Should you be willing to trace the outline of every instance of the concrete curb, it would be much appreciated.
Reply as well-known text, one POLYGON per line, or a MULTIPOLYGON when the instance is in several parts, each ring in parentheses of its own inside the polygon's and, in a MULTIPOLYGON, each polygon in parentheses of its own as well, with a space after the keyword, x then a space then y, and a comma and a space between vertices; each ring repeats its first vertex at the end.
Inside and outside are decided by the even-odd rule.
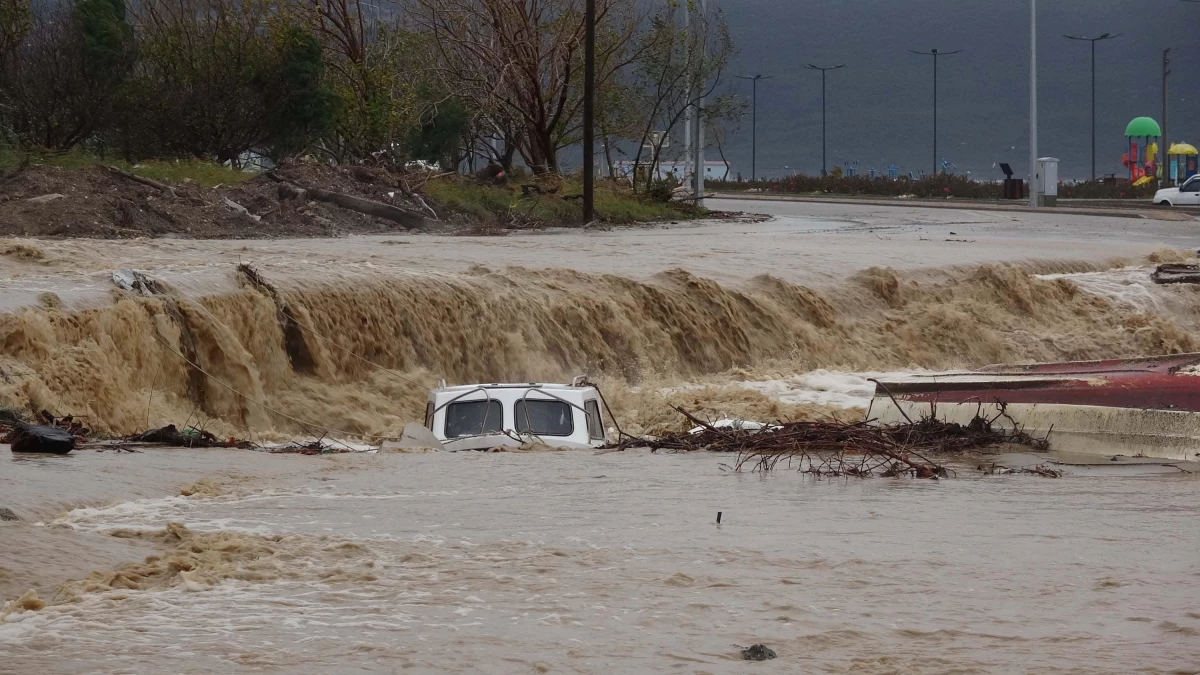
POLYGON ((967 200, 938 200, 862 199, 831 196, 827 197, 758 193, 715 193, 709 198, 750 201, 803 202, 871 206, 999 211, 1004 212, 1079 215, 1182 222, 1196 220, 1198 216, 1189 210, 1169 210, 1164 207, 1148 208, 1144 210, 1137 208, 1110 208, 1052 207, 1042 208, 985 202, 975 202, 967 200))

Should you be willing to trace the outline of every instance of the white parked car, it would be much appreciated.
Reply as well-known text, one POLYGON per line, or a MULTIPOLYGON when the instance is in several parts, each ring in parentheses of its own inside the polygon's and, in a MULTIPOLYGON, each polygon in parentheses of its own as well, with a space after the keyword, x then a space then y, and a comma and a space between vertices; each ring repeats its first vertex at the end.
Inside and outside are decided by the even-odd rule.
POLYGON ((442 382, 430 392, 426 409, 425 424, 446 450, 485 450, 497 447, 517 447, 525 443, 540 442, 552 447, 575 448, 594 448, 604 446, 607 441, 601 414, 601 398, 597 389, 581 377, 570 384, 516 383, 476 384, 448 387, 442 382))
POLYGON ((1152 202, 1156 205, 1171 206, 1200 206, 1200 173, 1190 178, 1178 187, 1161 189, 1156 192, 1152 202))

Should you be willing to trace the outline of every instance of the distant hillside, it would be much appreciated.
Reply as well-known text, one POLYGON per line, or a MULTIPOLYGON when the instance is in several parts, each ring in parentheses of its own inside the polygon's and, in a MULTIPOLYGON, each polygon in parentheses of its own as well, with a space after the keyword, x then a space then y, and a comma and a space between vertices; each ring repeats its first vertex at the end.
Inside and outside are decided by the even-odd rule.
MULTIPOLYGON (((1028 163, 1028 0, 708 0, 722 7, 740 50, 732 74, 773 74, 759 85, 758 175, 820 170, 820 73, 802 69, 804 63, 848 65, 829 77, 829 165, 857 160, 860 171, 896 164, 905 171, 931 168, 932 59, 911 54, 907 50, 964 49, 964 53, 940 59, 939 155, 979 178, 1001 177, 993 163, 1005 160, 1023 173, 1028 163)), ((1142 114, 1160 118, 1161 50, 1173 47, 1170 136, 1200 145, 1200 3, 1160 0, 1137 3, 1114 0, 1043 0, 1039 6, 1040 154, 1060 157, 1063 178, 1086 178, 1090 173, 1090 52, 1087 43, 1064 40, 1062 34, 1124 33, 1119 39, 1097 45, 1097 172, 1122 172, 1123 130, 1129 119, 1142 114)), ((748 115, 739 132, 732 135, 726 150, 735 171, 750 176, 750 120, 748 115)), ((731 81, 749 99, 749 82, 731 81)))

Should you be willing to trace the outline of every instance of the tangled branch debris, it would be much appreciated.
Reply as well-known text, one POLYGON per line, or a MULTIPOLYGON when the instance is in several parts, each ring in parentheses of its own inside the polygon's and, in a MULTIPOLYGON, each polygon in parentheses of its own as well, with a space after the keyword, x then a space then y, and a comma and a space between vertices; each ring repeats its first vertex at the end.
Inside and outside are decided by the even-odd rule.
POLYGON ((16 408, 0 407, 0 437, 8 434, 23 425, 37 425, 55 428, 65 431, 75 438, 77 442, 86 442, 92 434, 91 430, 86 427, 82 418, 70 415, 57 417, 44 409, 31 416, 16 408))
POLYGON ((933 478, 948 476, 950 471, 930 457, 1010 444, 1024 445, 1039 450, 1047 449, 1047 439, 1035 439, 1017 428, 1005 429, 993 426, 1003 413, 992 419, 977 417, 967 426, 929 418, 913 423, 879 427, 870 421, 851 423, 831 420, 788 422, 768 425, 761 429, 718 428, 679 408, 674 408, 700 429, 691 432, 669 435, 650 440, 641 439, 624 441, 619 447, 624 448, 636 446, 675 451, 702 451, 736 453, 735 470, 770 471, 782 465, 810 474, 822 476, 866 476, 933 478))
POLYGON ((315 439, 307 441, 297 442, 279 446, 270 446, 262 449, 271 454, 288 454, 313 455, 342 454, 356 452, 352 448, 327 442, 323 439, 315 439))
POLYGON ((251 448, 253 444, 234 438, 220 439, 210 432, 192 427, 182 431, 178 430, 175 425, 171 424, 164 427, 125 437, 123 441, 137 443, 153 444, 177 447, 197 448, 201 447, 208 448, 251 448))

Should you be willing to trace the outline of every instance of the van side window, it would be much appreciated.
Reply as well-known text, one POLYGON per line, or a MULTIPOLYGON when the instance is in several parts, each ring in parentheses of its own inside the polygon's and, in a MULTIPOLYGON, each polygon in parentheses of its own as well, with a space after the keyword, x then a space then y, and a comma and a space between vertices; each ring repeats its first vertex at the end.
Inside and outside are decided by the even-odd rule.
POLYGON ((434 407, 433 402, 428 402, 426 407, 424 425, 431 431, 433 431, 433 427, 434 407))
POLYGON ((574 431, 574 424, 572 408, 569 404, 556 400, 521 399, 516 404, 514 411, 514 420, 517 430, 522 433, 531 433, 536 435, 557 436, 571 436, 574 431))
POLYGON ((594 400, 587 400, 585 403, 585 411, 587 415, 587 422, 590 439, 597 440, 604 440, 604 429, 599 407, 598 402, 594 400))
POLYGON ((479 401, 457 402, 449 404, 446 408, 445 433, 446 438, 455 438, 501 432, 503 420, 502 407, 500 401, 490 400, 488 401, 479 401))

